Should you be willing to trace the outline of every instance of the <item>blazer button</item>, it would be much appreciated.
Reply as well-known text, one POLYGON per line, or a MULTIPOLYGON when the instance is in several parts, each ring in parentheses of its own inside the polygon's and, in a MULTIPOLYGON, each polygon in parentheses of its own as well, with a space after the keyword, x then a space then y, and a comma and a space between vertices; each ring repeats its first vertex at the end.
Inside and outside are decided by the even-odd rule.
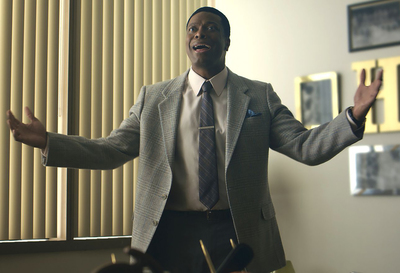
POLYGON ((155 220, 153 220, 153 225, 156 226, 157 226, 159 222, 155 220))
POLYGON ((162 194, 162 199, 167 200, 168 198, 168 194, 164 194, 163 196, 162 194))

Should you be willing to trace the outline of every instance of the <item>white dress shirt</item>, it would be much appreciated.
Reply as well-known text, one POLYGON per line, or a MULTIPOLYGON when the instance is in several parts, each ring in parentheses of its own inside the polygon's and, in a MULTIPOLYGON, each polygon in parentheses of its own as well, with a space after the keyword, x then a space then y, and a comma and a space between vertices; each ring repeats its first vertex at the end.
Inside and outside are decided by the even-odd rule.
MULTIPOLYGON (((187 85, 182 95, 182 102, 180 112, 180 119, 178 124, 176 150, 174 163, 172 167, 173 175, 172 187, 166 208, 171 210, 196 211, 204 211, 208 209, 199 201, 199 179, 198 175, 199 145, 199 119, 201 100, 201 87, 206 80, 190 69, 187 81, 187 85)), ((213 209, 227 209, 229 208, 225 183, 225 153, 226 135, 227 103, 227 92, 226 87, 228 72, 227 68, 209 80, 212 85, 214 90, 210 94, 213 100, 213 104, 215 128, 217 155, 218 177, 220 199, 213 209)))

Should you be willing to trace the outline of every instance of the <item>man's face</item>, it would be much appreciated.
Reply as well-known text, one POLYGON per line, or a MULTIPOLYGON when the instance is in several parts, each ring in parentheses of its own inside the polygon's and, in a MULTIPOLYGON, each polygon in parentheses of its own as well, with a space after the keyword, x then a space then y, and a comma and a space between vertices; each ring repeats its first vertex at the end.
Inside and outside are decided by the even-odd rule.
POLYGON ((221 18, 215 14, 207 12, 201 12, 194 15, 190 20, 187 27, 186 46, 187 55, 191 61, 193 70, 204 77, 207 74, 212 76, 221 71, 225 66, 225 56, 230 44, 230 40, 224 36, 224 31, 221 22, 221 18))

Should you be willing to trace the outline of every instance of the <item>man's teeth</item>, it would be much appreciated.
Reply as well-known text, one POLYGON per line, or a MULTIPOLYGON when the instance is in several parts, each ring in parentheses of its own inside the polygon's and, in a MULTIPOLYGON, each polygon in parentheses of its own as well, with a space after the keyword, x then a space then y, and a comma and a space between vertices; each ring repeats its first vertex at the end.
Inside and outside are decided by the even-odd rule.
POLYGON ((193 47, 195 50, 200 49, 210 49, 210 46, 206 45, 197 45, 193 47))

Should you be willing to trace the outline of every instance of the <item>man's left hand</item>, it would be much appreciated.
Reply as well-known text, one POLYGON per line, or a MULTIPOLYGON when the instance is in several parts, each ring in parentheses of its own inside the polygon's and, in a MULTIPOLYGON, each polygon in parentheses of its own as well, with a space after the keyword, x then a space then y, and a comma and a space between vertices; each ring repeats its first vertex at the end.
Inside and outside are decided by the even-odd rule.
POLYGON ((354 98, 354 102, 353 115, 356 119, 360 121, 364 120, 369 110, 375 101, 382 83, 383 70, 381 70, 377 73, 376 78, 369 86, 365 86, 365 73, 366 75, 365 69, 363 69, 360 76, 360 84, 355 94, 354 98))

